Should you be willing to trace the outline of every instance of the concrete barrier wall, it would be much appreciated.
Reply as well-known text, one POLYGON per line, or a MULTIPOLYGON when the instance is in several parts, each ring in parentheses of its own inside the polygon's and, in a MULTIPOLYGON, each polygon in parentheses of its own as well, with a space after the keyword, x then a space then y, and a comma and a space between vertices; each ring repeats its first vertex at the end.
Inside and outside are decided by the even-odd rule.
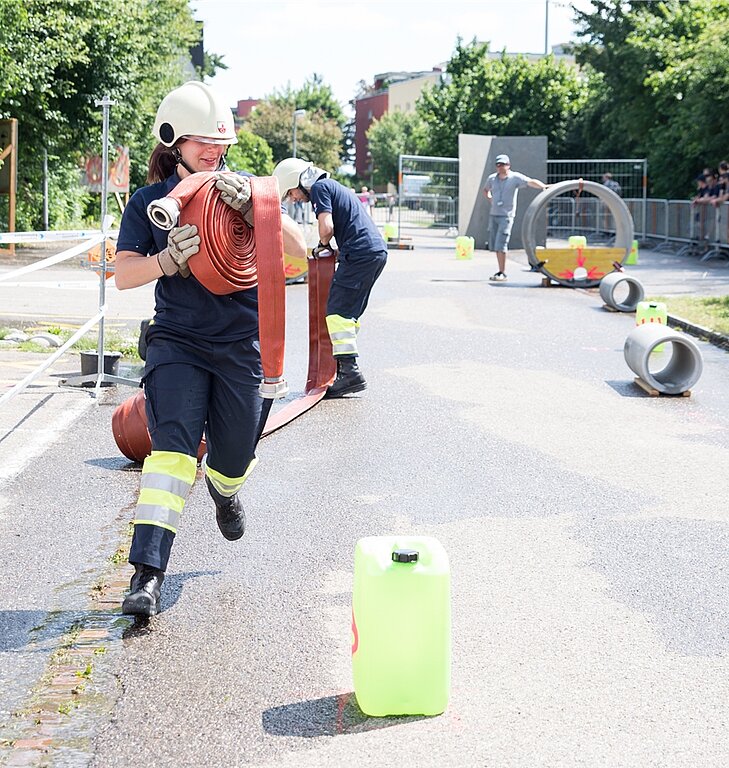
MULTIPOLYGON (((526 137, 509 137, 459 134, 459 162, 460 160, 458 227, 459 234, 476 238, 476 248, 483 249, 486 245, 490 204, 481 193, 489 174, 496 171, 495 164, 496 155, 504 153, 510 156, 511 169, 545 182, 547 178, 547 140, 546 136, 526 137)), ((517 212, 510 243, 510 249, 514 250, 523 248, 521 240, 521 220, 526 209, 539 190, 529 188, 518 192, 517 212)), ((538 224, 537 235, 538 243, 544 245, 546 241, 546 219, 538 224)))

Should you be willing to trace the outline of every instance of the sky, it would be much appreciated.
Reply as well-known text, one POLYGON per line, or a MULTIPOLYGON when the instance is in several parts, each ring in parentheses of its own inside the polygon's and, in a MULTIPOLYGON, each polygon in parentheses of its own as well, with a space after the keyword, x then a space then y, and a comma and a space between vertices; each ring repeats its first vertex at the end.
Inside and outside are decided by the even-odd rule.
MULTIPOLYGON (((354 97, 361 79, 372 84, 375 74, 391 71, 426 71, 448 62, 458 40, 488 42, 492 51, 543 53, 544 49, 547 0, 442 0, 438 2, 411 0, 342 0, 338 2, 310 0, 291 2, 272 0, 189 0, 196 19, 204 22, 204 45, 207 52, 221 55, 228 68, 207 81, 234 107, 240 99, 265 97, 288 86, 297 89, 314 73, 321 75, 325 84, 330 85, 336 98, 345 106, 354 97)), ((575 40, 571 4, 583 10, 591 8, 589 0, 548 0, 548 46, 575 40)))

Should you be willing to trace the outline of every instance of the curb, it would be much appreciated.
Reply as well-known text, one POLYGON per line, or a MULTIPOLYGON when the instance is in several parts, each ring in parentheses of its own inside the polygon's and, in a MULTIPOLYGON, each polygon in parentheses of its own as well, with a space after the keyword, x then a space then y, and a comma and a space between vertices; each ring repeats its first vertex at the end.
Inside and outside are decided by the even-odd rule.
POLYGON ((726 351, 729 351, 729 337, 698 325, 696 325, 680 317, 669 314, 667 316, 667 324, 673 325, 695 337, 708 342, 726 351))

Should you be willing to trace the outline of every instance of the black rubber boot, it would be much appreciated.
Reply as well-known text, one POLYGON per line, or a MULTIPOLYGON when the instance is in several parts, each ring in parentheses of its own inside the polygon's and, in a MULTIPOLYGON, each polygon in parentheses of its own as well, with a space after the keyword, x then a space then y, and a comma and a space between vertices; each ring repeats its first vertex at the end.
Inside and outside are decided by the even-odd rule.
POLYGON ((125 598, 122 605, 122 613, 134 615, 153 616, 159 612, 161 588, 165 576, 164 571, 145 564, 135 564, 135 573, 132 577, 130 584, 130 592, 125 598))
POLYGON ((359 392, 365 389, 367 385, 364 377, 358 367, 356 356, 343 355, 336 357, 337 365, 337 374, 334 381, 325 394, 325 398, 339 398, 349 394, 359 392))
POLYGON ((232 541, 238 540, 243 536, 245 529, 245 523, 246 519, 244 510, 236 493, 231 497, 226 497, 222 495, 216 490, 207 476, 205 479, 210 494, 216 506, 216 518, 218 526, 222 534, 227 540, 232 541))

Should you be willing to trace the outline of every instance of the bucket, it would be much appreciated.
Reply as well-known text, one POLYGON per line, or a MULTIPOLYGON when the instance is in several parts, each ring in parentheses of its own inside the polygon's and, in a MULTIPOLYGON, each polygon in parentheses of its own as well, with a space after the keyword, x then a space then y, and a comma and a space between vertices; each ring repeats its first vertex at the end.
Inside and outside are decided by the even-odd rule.
MULTIPOLYGON (((81 362, 81 372, 82 376, 91 375, 98 373, 98 352, 95 350, 86 350, 80 352, 81 362)), ((105 351, 103 354, 103 373, 111 375, 118 376, 119 363, 122 353, 117 351, 105 351)))
MULTIPOLYGON (((665 327, 667 324, 667 308, 665 303, 661 302, 652 302, 640 301, 636 308, 636 326, 653 323, 661 325, 665 327)), ((665 348, 663 344, 659 344, 652 349, 653 352, 662 352, 665 348)))
POLYGON ((472 259, 474 254, 475 240, 473 237, 464 236, 460 236, 455 239, 456 257, 458 259, 472 259))
POLYGON ((450 575, 447 553, 435 538, 420 536, 380 536, 360 538, 355 547, 354 580, 352 604, 352 666, 355 696, 361 710, 369 716, 413 715, 438 715, 446 709, 449 697, 451 652, 450 575))
POLYGON ((630 252, 626 260, 626 265, 634 265, 638 264, 639 258, 638 241, 633 239, 630 252))
POLYGON ((387 241, 391 239, 398 239, 399 235, 398 225, 394 223, 384 223, 384 239, 387 241))

